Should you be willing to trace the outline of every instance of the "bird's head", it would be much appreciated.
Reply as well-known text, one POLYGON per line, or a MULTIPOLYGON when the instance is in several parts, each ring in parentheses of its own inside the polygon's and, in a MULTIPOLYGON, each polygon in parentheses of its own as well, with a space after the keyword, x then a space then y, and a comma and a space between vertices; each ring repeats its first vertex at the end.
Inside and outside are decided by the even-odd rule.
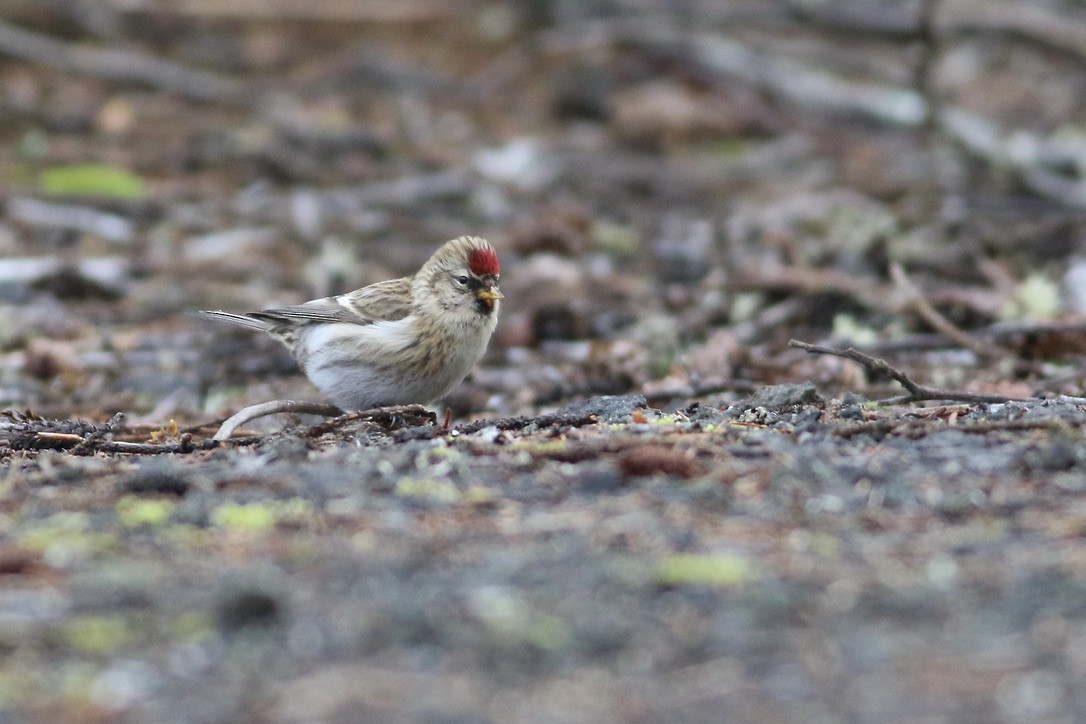
POLYGON ((459 318, 493 318, 498 311, 499 301, 503 296, 498 287, 500 272, 498 257, 489 242, 479 237, 463 236, 448 242, 438 249, 424 265, 416 276, 412 287, 415 301, 440 314, 454 314, 459 318))

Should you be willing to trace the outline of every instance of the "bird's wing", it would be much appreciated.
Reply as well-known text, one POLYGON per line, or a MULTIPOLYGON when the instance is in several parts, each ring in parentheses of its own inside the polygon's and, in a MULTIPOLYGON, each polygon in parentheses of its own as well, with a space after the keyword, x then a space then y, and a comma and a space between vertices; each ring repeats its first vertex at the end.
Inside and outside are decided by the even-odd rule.
POLYGON ((264 310, 246 315, 253 318, 274 323, 284 321, 326 323, 347 323, 365 325, 381 321, 396 321, 408 316, 411 310, 411 278, 400 278, 376 283, 350 293, 311 301, 300 305, 264 310))

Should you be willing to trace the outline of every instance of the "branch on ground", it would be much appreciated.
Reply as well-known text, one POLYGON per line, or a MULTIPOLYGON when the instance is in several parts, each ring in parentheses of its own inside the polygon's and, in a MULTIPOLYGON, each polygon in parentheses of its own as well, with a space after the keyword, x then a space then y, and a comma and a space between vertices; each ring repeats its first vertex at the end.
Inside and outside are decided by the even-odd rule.
POLYGON ((796 340, 789 340, 789 347, 803 350, 811 354, 831 355, 851 360, 861 365, 873 373, 894 380, 903 386, 910 394, 878 401, 883 404, 901 404, 923 401, 955 401, 979 404, 997 404, 1012 401, 1026 401, 1025 398, 1002 395, 979 394, 920 385, 915 382, 904 373, 883 360, 869 356, 853 348, 841 349, 809 344, 796 340))

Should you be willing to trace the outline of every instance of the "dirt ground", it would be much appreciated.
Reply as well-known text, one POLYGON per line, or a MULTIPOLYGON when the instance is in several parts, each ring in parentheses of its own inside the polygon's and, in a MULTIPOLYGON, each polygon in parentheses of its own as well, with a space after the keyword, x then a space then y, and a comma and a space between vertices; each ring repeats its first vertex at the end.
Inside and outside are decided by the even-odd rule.
POLYGON ((940 0, 798 3, 781 0, 595 1, 195 2, 7 0, 0 16, 0 722, 1068 722, 1086 720, 1086 201, 1083 151, 1086 12, 1072 1, 940 0), (304 301, 412 272, 442 241, 467 232, 488 237, 502 258, 503 316, 483 363, 432 415, 410 412, 259 418, 222 443, 210 439, 220 422, 244 405, 276 399, 321 400, 276 342, 192 317, 196 309, 252 310, 304 301))

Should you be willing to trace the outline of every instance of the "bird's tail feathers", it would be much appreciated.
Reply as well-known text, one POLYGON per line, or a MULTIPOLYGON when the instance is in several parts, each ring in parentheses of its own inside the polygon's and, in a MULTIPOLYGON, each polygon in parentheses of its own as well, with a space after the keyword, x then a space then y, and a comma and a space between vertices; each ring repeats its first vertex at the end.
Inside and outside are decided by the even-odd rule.
POLYGON ((202 310, 194 313, 197 316, 233 324, 255 330, 262 331, 267 331, 269 326, 269 322, 243 314, 239 314, 216 310, 202 310))

